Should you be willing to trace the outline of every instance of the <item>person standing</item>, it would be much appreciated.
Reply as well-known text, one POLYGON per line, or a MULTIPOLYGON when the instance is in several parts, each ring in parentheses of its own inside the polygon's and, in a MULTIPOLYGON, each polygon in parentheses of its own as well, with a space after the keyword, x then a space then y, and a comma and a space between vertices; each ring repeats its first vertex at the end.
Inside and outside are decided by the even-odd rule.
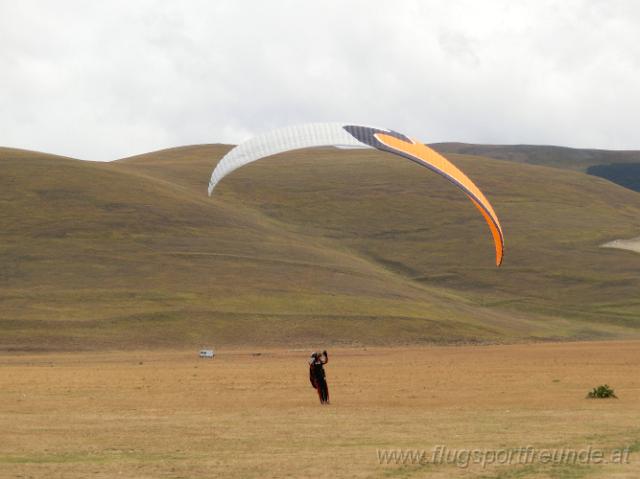
POLYGON ((321 353, 317 352, 313 352, 309 360, 310 372, 310 381, 313 387, 317 390, 321 405, 322 404, 329 404, 329 392, 324 369, 324 365, 328 363, 328 355, 326 350, 321 353))

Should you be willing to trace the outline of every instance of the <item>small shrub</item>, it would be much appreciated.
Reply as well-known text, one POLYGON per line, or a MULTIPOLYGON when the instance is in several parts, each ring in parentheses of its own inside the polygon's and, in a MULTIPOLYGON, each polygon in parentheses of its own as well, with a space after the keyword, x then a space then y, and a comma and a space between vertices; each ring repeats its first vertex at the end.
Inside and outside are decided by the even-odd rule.
POLYGON ((598 398, 617 398, 613 389, 608 386, 609 385, 604 384, 594 388, 588 393, 587 398, 595 399, 598 398))

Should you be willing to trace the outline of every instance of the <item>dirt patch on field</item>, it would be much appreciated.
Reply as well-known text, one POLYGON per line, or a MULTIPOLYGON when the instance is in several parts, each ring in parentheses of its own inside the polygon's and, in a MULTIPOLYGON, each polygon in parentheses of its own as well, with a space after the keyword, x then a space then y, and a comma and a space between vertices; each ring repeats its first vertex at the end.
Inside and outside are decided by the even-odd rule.
POLYGON ((601 247, 606 248, 611 248, 627 250, 636 252, 640 252, 640 237, 625 240, 623 239, 618 239, 601 245, 601 247))

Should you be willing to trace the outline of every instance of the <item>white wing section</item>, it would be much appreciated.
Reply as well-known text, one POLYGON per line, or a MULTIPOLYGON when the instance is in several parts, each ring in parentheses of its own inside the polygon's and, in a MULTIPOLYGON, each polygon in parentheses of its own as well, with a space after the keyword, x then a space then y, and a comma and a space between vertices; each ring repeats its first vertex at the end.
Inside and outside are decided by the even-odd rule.
POLYGON ((209 184, 208 190, 209 196, 217 184, 228 174, 240 167, 259 159, 287 151, 312 147, 333 146, 344 148, 373 148, 357 140, 344 129, 342 123, 315 123, 288 127, 275 130, 252 138, 229 151, 219 162, 213 172, 209 184))

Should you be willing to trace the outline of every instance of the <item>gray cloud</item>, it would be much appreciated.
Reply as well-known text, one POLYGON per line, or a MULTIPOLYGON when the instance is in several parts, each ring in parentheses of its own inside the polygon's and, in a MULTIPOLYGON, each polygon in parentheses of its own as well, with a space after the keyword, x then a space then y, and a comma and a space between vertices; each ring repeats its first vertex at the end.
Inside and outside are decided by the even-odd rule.
POLYGON ((217 142, 236 143, 254 134, 278 126, 311 121, 351 121, 390 127, 427 141, 554 144, 583 147, 640 149, 636 127, 640 101, 640 3, 632 1, 418 1, 401 0, 394 2, 329 0, 324 2, 280 1, 109 1, 0 1, 0 144, 92 159, 107 160, 170 146, 217 142))

